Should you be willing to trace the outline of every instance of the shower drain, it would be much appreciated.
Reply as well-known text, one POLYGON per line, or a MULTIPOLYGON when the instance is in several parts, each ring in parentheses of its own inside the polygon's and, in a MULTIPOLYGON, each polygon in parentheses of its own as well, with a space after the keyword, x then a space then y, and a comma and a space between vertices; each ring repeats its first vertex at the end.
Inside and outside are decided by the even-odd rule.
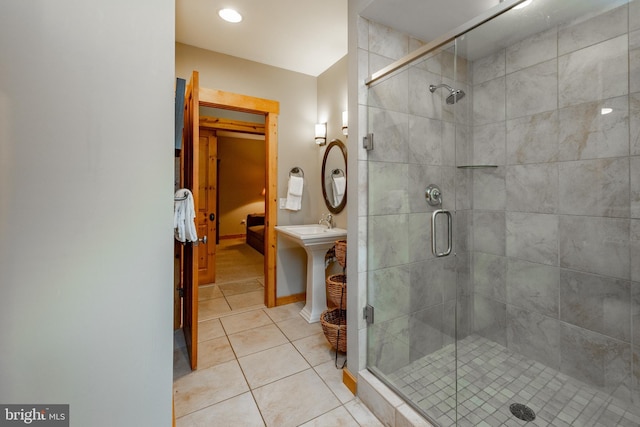
POLYGON ((518 418, 527 422, 535 420, 535 413, 532 409, 527 406, 523 404, 518 403, 510 404, 510 410, 513 415, 518 418))

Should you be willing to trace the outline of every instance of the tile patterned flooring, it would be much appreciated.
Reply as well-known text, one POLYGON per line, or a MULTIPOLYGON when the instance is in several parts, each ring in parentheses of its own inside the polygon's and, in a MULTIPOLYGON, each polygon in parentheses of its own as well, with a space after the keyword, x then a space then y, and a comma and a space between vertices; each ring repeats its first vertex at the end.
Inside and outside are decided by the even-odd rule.
POLYGON ((199 287, 199 317, 201 321, 219 317, 226 314, 258 308, 264 308, 264 256, 246 244, 243 238, 238 239, 221 239, 216 250, 216 284, 207 285, 199 287))
MULTIPOLYGON (((542 364, 510 351, 499 344, 476 335, 472 335, 460 341, 456 352, 459 359, 458 372, 459 401, 458 412, 458 426, 468 427, 529 426, 551 426, 555 427, 576 426, 585 427, 640 426, 640 410, 622 402, 609 394, 598 390, 542 364), (523 403, 535 411, 536 418, 528 423, 514 417, 509 410, 510 403, 523 403)), ((455 426, 455 346, 451 344, 402 368, 387 377, 437 421, 443 427, 455 426), (448 372, 443 378, 436 377, 435 372, 448 372)))
MULTIPOLYGON (((224 426, 355 426, 383 426, 361 401, 350 392, 342 382, 342 370, 335 367, 335 354, 326 340, 319 323, 309 324, 299 315, 304 303, 297 303, 266 309, 262 301, 262 256, 240 241, 222 242, 218 250, 217 285, 200 287, 199 324, 198 342, 199 346, 198 370, 191 372, 181 330, 176 332, 174 350, 174 396, 177 427, 188 427, 209 425, 224 426)), ((339 367, 345 357, 338 356, 339 367)))
MULTIPOLYGON (((188 427, 206 425, 233 426, 383 426, 342 382, 342 370, 335 367, 334 354, 323 334, 319 323, 309 324, 299 314, 304 304, 296 303, 268 309, 260 308, 202 321, 199 325, 199 368, 191 373, 181 331, 176 332, 174 356, 174 390, 175 408, 178 427, 188 427)), ((344 359, 339 356, 339 363, 344 359)))

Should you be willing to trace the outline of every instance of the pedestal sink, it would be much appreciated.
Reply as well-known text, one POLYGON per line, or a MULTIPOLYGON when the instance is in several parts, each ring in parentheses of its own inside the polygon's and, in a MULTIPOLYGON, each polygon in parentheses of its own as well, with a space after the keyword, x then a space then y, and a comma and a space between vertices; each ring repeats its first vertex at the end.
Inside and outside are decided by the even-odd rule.
POLYGON ((295 242, 306 250, 307 258, 306 304, 300 314, 308 323, 319 322, 321 313, 327 308, 326 301, 325 272, 325 254, 334 245, 336 240, 346 239, 347 230, 338 228, 329 228, 316 224, 306 225, 275 226, 275 229, 283 236, 295 242))

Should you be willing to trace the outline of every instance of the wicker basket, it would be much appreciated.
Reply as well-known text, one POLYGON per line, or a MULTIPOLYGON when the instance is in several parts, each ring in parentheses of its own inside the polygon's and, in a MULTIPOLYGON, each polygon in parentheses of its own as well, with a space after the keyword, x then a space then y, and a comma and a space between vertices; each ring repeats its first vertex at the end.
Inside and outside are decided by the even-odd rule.
POLYGON ((347 256, 347 241, 345 240, 339 240, 335 242, 335 252, 337 260, 339 264, 343 269, 346 268, 347 256))
POLYGON ((347 290, 346 286, 347 282, 346 275, 342 274, 330 275, 326 280, 327 292, 328 300, 334 304, 337 307, 344 309, 346 309, 347 294, 347 290))
POLYGON ((333 309, 331 310, 327 310, 322 313, 320 319, 322 328, 326 338, 332 347, 343 353, 346 352, 347 346, 346 310, 333 309))

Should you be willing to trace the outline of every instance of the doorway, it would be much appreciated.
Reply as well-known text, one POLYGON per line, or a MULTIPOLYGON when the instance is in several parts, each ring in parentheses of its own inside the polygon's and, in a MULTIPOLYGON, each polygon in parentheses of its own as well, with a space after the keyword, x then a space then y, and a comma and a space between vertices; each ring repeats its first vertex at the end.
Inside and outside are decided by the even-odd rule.
MULTIPOLYGON (((266 180, 266 150, 264 132, 264 115, 249 114, 233 111, 200 107, 200 139, 208 135, 207 141, 215 140, 216 152, 216 179, 201 178, 201 198, 216 197, 216 224, 208 223, 217 233, 215 240, 211 239, 209 245, 215 247, 215 274, 209 281, 200 281, 199 297, 199 320, 204 321, 253 308, 264 307, 265 282, 264 231, 266 180), (206 181, 215 182, 216 186, 202 184, 206 181)), ((211 228, 210 235, 214 235, 211 228)))
POLYGON ((264 115, 264 126, 266 161, 265 186, 264 254, 265 258, 264 267, 264 304, 268 307, 276 306, 276 234, 275 229, 277 210, 277 144, 279 103, 275 101, 211 89, 200 88, 199 95, 199 105, 216 109, 218 109, 264 115))
MULTIPOLYGON (((208 236, 208 244, 199 246, 197 253, 198 264, 207 267, 208 272, 200 271, 198 284, 209 284, 215 282, 215 249, 217 238, 217 202, 215 197, 217 190, 217 156, 218 134, 229 133, 242 133, 248 135, 260 135, 264 140, 264 161, 263 178, 257 191, 263 201, 264 227, 262 252, 264 256, 264 295, 263 300, 266 307, 276 306, 276 276, 275 271, 276 237, 275 233, 277 182, 277 128, 279 103, 275 101, 211 89, 197 87, 197 99, 191 131, 194 140, 202 146, 204 140, 209 147, 206 153, 198 151, 197 159, 199 175, 206 169, 206 177, 200 176, 198 188, 193 190, 196 203, 207 207, 198 210, 198 233, 208 236), (204 116, 200 117, 200 109, 207 111, 216 111, 220 117, 204 116), (246 120, 246 116, 254 116, 262 118, 259 122, 246 120), (205 199, 209 201, 205 204, 198 202, 205 199)), ((192 80, 196 82, 198 73, 194 71, 192 80)))

